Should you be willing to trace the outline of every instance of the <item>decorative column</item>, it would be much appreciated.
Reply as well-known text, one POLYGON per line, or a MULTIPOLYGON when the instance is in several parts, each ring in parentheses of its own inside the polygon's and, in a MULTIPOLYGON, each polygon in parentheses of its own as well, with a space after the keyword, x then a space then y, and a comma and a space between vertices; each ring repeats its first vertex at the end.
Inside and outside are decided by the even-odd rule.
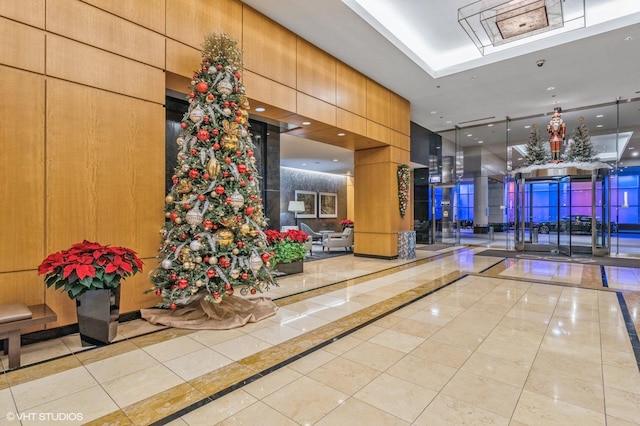
POLYGON ((474 176, 474 233, 488 233, 488 176, 474 176))

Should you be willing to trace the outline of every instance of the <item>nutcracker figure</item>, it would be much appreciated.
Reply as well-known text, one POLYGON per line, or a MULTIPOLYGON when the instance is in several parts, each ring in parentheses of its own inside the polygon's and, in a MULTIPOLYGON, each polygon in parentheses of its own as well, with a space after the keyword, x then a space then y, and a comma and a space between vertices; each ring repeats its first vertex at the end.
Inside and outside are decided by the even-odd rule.
POLYGON ((560 157, 561 144, 564 142, 565 137, 566 125, 563 121, 561 117, 561 108, 554 108, 554 112, 551 120, 547 127, 547 131, 551 134, 550 141, 551 159, 553 163, 561 162, 560 157))

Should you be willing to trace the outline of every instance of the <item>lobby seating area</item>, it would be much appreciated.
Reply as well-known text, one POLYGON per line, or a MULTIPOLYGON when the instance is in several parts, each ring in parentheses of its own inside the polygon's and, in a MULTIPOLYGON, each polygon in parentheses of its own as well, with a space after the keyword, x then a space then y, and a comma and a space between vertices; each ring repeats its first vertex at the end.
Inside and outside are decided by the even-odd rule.
POLYGON ((348 227, 343 230, 343 233, 324 233, 322 236, 322 244, 323 252, 326 248, 330 252, 332 248, 344 248, 345 251, 353 251, 353 243, 354 237, 353 232, 353 228, 348 227))

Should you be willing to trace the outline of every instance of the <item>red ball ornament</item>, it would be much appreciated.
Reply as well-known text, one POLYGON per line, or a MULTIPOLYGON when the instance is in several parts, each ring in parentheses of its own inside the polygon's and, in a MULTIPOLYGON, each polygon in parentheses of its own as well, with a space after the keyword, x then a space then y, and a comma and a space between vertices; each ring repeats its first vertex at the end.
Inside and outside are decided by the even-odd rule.
POLYGON ((239 123, 241 123, 242 120, 241 117, 236 117, 234 120, 234 122, 239 123))
POLYGON ((177 250, 177 246, 172 246, 171 249, 172 251, 176 251, 177 250))
POLYGON ((206 66, 202 66, 201 69, 203 71, 207 71, 207 67, 206 66))
POLYGON ((230 105, 232 108, 236 108, 236 106, 237 106, 235 102, 231 102, 230 105))
POLYGON ((218 135, 219 134, 219 130, 217 129, 213 129, 212 132, 214 135, 218 135))
POLYGON ((251 215, 255 212, 254 211, 253 207, 250 206, 246 208, 245 211, 247 215, 251 215))
POLYGON ((248 178, 251 182, 253 180, 253 176, 249 175, 248 178))
POLYGON ((270 257, 268 253, 263 253, 261 256, 262 261, 266 263, 269 259, 270 257))
POLYGON ((225 199, 225 203, 227 204, 231 204, 232 200, 230 197, 228 197, 225 199))
POLYGON ((189 177, 193 179, 197 178, 199 175, 199 171, 192 169, 189 172, 189 177))
POLYGON ((201 194, 198 196, 198 200, 202 202, 203 201, 205 200, 205 196, 201 194))
POLYGON ((223 104, 225 108, 228 108, 230 105, 231 104, 227 101, 226 100, 223 104))
POLYGON ((197 79, 198 78, 198 74, 196 73, 194 73, 192 79, 197 79))
POLYGON ((250 200, 254 200, 255 199, 255 195, 253 194, 252 193, 249 197, 250 200))
MULTIPOLYGON (((206 93, 208 90, 208 85, 206 82, 202 81, 196 84, 196 90, 200 93, 206 93)), ((206 72, 206 69, 205 70, 206 72)))
POLYGON ((227 295, 229 296, 233 296, 234 293, 234 289, 232 288, 228 290, 227 291, 227 295))
POLYGON ((238 167, 238 171, 241 173, 245 173, 247 170, 247 168, 245 164, 239 164, 238 167))
POLYGON ((175 310, 177 307, 178 306, 174 303, 171 303, 169 306, 169 307, 171 310, 175 310))
POLYGON ((225 283, 225 290, 230 290, 232 287, 230 283, 225 283))
POLYGON ((240 180, 240 185, 241 187, 245 187, 246 185, 246 183, 243 179, 241 182, 240 180))
POLYGON ((240 115, 241 117, 243 113, 242 110, 239 109, 235 111, 236 116, 240 117, 240 115))
POLYGON ((173 273, 172 275, 171 273, 171 280, 174 281, 177 279, 177 274, 173 273))
POLYGON ((256 290, 255 288, 251 288, 250 291, 250 292, 252 295, 256 294, 256 290))
POLYGON ((208 269, 206 272, 206 276, 211 279, 212 278, 216 276, 215 270, 211 269, 208 269))
POLYGON ((169 218, 171 221, 175 221, 178 217, 178 214, 175 212, 171 212, 169 216, 169 218))
POLYGON ((241 277, 243 280, 247 280, 248 279, 248 275, 247 273, 243 273, 242 272, 241 277))
POLYGON ((232 160, 231 159, 230 157, 226 157, 224 160, 226 164, 230 164, 232 160))
POLYGON ((155 293, 157 296, 161 296, 162 292, 160 289, 157 289, 155 293))
POLYGON ((213 222, 211 220, 207 219, 203 221, 203 225, 205 229, 209 229, 213 227, 213 222))
POLYGON ((237 216, 236 219, 236 220, 238 223, 242 222, 243 218, 241 216, 237 216))
POLYGON ((200 129, 197 134, 197 138, 201 140, 208 140, 210 136, 209 131, 208 131, 205 129, 200 129))
POLYGON ((247 154, 249 157, 253 157, 254 153, 252 150, 247 150, 247 154))
POLYGON ((213 149, 215 150, 219 150, 220 148, 220 144, 216 142, 216 143, 213 144, 213 149))
POLYGON ((213 101, 215 98, 216 97, 212 94, 208 94, 206 98, 208 99, 206 100, 213 101))
POLYGON ((209 116, 204 116, 203 119, 204 122, 207 123, 208 123, 210 119, 209 120, 209 116))
POLYGON ((226 177, 230 174, 226 171, 223 172, 223 177, 226 177))
POLYGON ((189 210, 191 207, 190 203, 186 203, 183 205, 183 209, 185 210, 189 210))
POLYGON ((225 192, 225 188, 224 187, 219 185, 215 189, 216 194, 220 195, 224 193, 225 192))
POLYGON ((186 289, 184 288, 188 287, 188 280, 184 278, 182 278, 177 281, 178 286, 182 289, 186 289))
POLYGON ((187 123, 185 122, 181 122, 180 126, 181 126, 182 129, 186 129, 187 125, 187 123))
POLYGON ((196 96, 194 92, 191 92, 189 95, 189 97, 193 99, 196 96))
POLYGON ((238 72, 236 72, 233 74, 237 80, 240 80, 241 76, 238 72))
POLYGON ((172 178, 172 182, 174 185, 178 183, 179 181, 177 177, 175 176, 173 177, 172 178))
POLYGON ((215 291, 214 291, 212 295, 213 295, 213 297, 217 299, 217 298, 221 297, 220 296, 219 292, 215 291))
POLYGON ((196 155, 197 151, 198 150, 192 149, 190 151, 191 155, 196 155))
POLYGON ((216 67, 216 68, 218 71, 222 69, 224 67, 220 64, 219 63, 216 67))
POLYGON ((202 176, 203 179, 208 180, 210 177, 211 176, 207 173, 204 173, 202 176))
POLYGON ((238 157, 242 155, 242 151, 236 151, 236 156, 238 156, 238 157))
POLYGON ((180 238, 184 240, 184 239, 188 238, 187 237, 186 233, 182 233, 180 236, 180 238))
POLYGON ((242 241, 238 241, 237 245, 240 249, 241 248, 243 247, 243 243, 242 241))

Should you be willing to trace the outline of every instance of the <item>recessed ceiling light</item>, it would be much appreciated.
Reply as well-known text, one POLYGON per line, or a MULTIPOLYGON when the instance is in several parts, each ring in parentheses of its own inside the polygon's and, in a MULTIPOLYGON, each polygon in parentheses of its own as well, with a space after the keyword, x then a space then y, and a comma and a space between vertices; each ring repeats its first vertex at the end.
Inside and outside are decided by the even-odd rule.
POLYGON ((523 157, 520 157, 516 160, 520 161, 523 160, 523 157))
POLYGON ((474 136, 470 133, 471 134, 467 134, 467 137, 471 137, 474 136))
POLYGON ((311 124, 311 122, 305 121, 301 123, 301 124, 306 126, 311 124))
POLYGON ((263 107, 259 107, 255 108, 255 111, 258 112, 264 112, 265 110, 265 108, 263 107))
POLYGON ((554 105, 558 104, 560 102, 558 101, 554 101, 553 104, 554 105))
POLYGON ((633 36, 628 36, 624 38, 624 41, 631 41, 635 39, 637 37, 633 36))
POLYGON ((630 147, 627 149, 632 150, 636 149, 634 148, 636 147, 630 147))
POLYGON ((478 79, 477 75, 475 75, 471 77, 471 80, 477 80, 478 79))
POLYGON ((306 166, 307 164, 306 163, 302 163, 302 166, 306 166))
POLYGON ((636 151, 632 153, 632 157, 633 155, 634 157, 640 155, 640 153, 637 151, 636 151))
POLYGON ((553 86, 551 86, 546 89, 547 91, 551 91, 555 89, 555 87, 553 86))
POLYGON ((429 113, 433 114, 436 114, 438 112, 434 110, 429 113))
POLYGON ((451 124, 452 122, 453 121, 450 120, 446 121, 446 124, 451 124))
POLYGON ((483 140, 479 140, 478 143, 481 144, 483 143, 483 140))
POLYGON ((595 117, 597 118, 601 118, 605 115, 602 114, 599 114, 595 117))
POLYGON ((338 162, 340 160, 336 159, 331 160, 334 162, 338 162))
POLYGON ((347 134, 340 132, 342 133, 339 133, 336 135, 342 137, 346 135, 347 134))
POLYGON ((528 129, 532 126, 529 125, 524 126, 525 129, 528 129))
POLYGON ((595 127, 601 128, 604 126, 601 124, 599 124, 595 127))
POLYGON ((488 124, 488 127, 492 127, 495 125, 491 124, 488 124))

